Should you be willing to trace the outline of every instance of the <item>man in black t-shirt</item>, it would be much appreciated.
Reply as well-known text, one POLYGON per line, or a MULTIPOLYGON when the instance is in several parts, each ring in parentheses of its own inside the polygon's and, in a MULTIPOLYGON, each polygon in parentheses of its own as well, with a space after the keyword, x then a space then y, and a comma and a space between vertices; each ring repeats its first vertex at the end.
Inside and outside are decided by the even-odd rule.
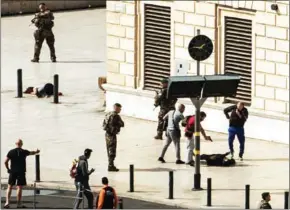
POLYGON ((224 113, 227 119, 229 119, 229 125, 228 134, 229 132, 228 140, 229 148, 233 159, 234 157, 234 150, 233 143, 236 135, 240 144, 240 149, 239 156, 240 160, 243 160, 244 149, 245 145, 245 138, 244 125, 248 118, 249 113, 243 102, 238 102, 237 105, 233 105, 228 107, 224 109, 224 113))
POLYGON ((4 206, 4 208, 9 208, 10 200, 13 185, 17 185, 17 208, 25 207, 21 204, 22 192, 22 187, 26 185, 26 175, 25 177, 26 169, 26 157, 30 155, 34 155, 39 153, 40 152, 38 149, 35 151, 30 151, 22 149, 23 143, 23 142, 20 138, 16 143, 16 148, 9 151, 6 158, 5 162, 5 166, 9 174, 8 185, 6 197, 6 202, 4 206), (11 162, 10 165, 10 169, 9 166, 9 161, 11 162))

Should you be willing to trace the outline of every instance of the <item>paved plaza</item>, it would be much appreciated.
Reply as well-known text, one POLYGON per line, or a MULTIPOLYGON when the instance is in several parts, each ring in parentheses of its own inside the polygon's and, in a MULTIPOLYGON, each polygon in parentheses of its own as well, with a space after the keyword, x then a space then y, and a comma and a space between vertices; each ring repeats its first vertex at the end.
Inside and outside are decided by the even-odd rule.
MULTIPOLYGON (((156 161, 160 154, 164 141, 157 141, 152 138, 156 132, 156 122, 147 121, 124 117, 125 127, 118 137, 118 146, 116 164, 121 170, 117 173, 108 173, 106 151, 102 121, 104 117, 104 113, 101 108, 102 102, 97 81, 98 77, 106 75, 105 53, 106 35, 105 23, 106 13, 104 8, 91 10, 67 12, 55 14, 56 21, 54 31, 56 38, 56 50, 58 63, 50 63, 48 48, 44 42, 40 64, 29 63, 33 53, 33 28, 28 27, 32 16, 10 17, 2 18, 1 88, 2 110, 1 149, 1 182, 6 183, 8 176, 4 168, 3 161, 9 149, 13 149, 16 138, 23 138, 25 149, 41 149, 41 182, 38 186, 52 187, 66 189, 74 189, 73 181, 69 175, 69 168, 73 159, 82 154, 85 148, 91 148, 93 152, 88 164, 97 170, 90 178, 90 182, 94 190, 100 190, 101 177, 107 176, 120 195, 144 200, 189 208, 197 208, 204 207, 206 203, 206 191, 192 192, 194 168, 184 165, 176 165, 173 144, 164 158, 169 163, 161 164, 156 161), (19 67, 23 69, 23 84, 24 88, 47 82, 53 82, 53 74, 59 74, 60 80, 60 90, 64 95, 60 100, 60 105, 51 103, 53 99, 38 99, 30 95, 20 99, 15 98, 16 94, 16 71, 19 67), (169 170, 174 170, 174 200, 168 200, 168 174, 169 170), (129 164, 135 164, 135 193, 129 193, 129 164)), ((272 193, 272 208, 283 208, 284 193, 289 187, 289 145, 280 144, 252 139, 246 139, 246 150, 244 162, 238 161, 238 166, 229 168, 207 167, 203 164, 201 168, 202 182, 202 187, 206 188, 206 178, 212 178, 213 194, 213 208, 244 208, 244 189, 246 184, 251 184, 251 208, 255 208, 262 192, 267 191, 272 193)), ((228 151, 226 134, 210 133, 214 142, 201 141, 201 153, 223 153, 228 151)), ((29 157, 27 160, 28 168, 27 176, 30 184, 35 177, 34 157, 29 157)), ((183 138, 181 146, 183 157, 185 152, 185 143, 183 138)), ((237 140, 234 148, 239 149, 237 140)))

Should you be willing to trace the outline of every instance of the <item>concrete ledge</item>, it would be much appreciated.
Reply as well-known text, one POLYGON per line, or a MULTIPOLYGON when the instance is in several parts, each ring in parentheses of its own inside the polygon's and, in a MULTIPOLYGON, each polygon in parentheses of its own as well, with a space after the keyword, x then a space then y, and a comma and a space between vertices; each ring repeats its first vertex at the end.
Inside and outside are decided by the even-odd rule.
MULTIPOLYGON (((153 105, 154 101, 154 92, 117 86, 107 84, 103 86, 106 90, 107 109, 110 110, 114 103, 118 102, 123 105, 122 114, 129 116, 153 121, 157 121, 158 112, 159 108, 155 109, 153 105)), ((267 112, 260 111, 249 108, 250 115, 248 121, 245 126, 245 133, 246 137, 282 143, 289 144, 289 117, 284 115, 271 114, 267 112)), ((228 125, 228 120, 226 119, 222 110, 230 104, 217 104, 210 102, 206 102, 203 107, 202 110, 208 114, 207 120, 204 121, 203 124, 206 130, 222 133, 227 133, 228 125)), ((185 116, 195 112, 195 108, 190 101, 185 99, 177 102, 187 105, 185 116)))
POLYGON ((34 13, 37 12, 37 8, 39 3, 43 2, 47 4, 49 8, 53 11, 71 10, 78 9, 92 8, 99 7, 104 7, 106 6, 106 2, 105 0, 85 1, 87 0, 77 1, 64 0, 54 1, 45 1, 47 0, 42 1, 30 0, 32 1, 23 0, 13 1, 7 0, 5 0, 1 2, 1 16, 15 15, 24 14, 34 13))

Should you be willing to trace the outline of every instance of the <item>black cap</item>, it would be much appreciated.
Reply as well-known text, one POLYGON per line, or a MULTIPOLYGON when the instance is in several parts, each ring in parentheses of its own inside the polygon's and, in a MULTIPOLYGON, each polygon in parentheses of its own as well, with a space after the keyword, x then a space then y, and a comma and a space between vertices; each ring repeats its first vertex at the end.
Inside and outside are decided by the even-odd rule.
POLYGON ((90 155, 92 151, 92 150, 87 148, 87 149, 84 150, 84 155, 90 155))

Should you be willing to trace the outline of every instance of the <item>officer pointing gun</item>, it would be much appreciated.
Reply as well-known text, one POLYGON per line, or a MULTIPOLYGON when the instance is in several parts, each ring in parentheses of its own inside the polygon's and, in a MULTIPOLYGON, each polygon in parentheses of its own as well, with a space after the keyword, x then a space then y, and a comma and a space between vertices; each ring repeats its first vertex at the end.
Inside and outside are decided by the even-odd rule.
POLYGON ((162 79, 161 80, 161 88, 160 92, 155 91, 156 93, 155 97, 154 98, 154 104, 155 108, 159 106, 160 106, 160 110, 158 115, 158 119, 157 134, 154 138, 157 140, 162 140, 163 135, 163 131, 166 131, 166 123, 163 119, 164 116, 171 110, 175 110, 175 105, 177 101, 177 99, 168 99, 167 97, 167 93, 168 79, 164 79, 166 78, 162 79))
POLYGON ((31 21, 37 28, 37 29, 34 33, 35 42, 34 57, 31 61, 32 62, 39 62, 39 58, 43 42, 44 42, 45 39, 47 43, 50 50, 50 54, 51 60, 52 62, 56 62, 55 47, 54 48, 55 38, 52 29, 54 25, 54 17, 51 11, 47 9, 45 3, 41 3, 40 2, 39 7, 40 12, 35 14, 35 16, 31 21))

